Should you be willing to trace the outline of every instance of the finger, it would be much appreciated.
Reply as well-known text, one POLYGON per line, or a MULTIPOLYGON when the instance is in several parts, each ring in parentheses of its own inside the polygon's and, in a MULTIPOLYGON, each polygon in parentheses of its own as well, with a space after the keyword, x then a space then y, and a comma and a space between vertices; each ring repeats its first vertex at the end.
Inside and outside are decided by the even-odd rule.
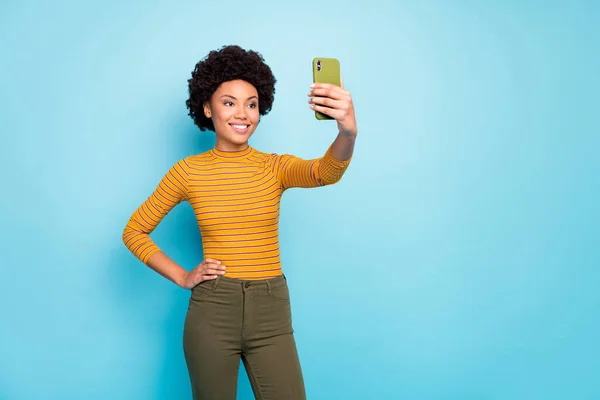
POLYGON ((316 111, 329 116, 337 120, 339 120, 344 117, 343 116, 343 112, 340 110, 335 109, 323 106, 313 104, 311 107, 312 110, 316 111))
POLYGON ((213 280, 217 278, 219 276, 217 275, 203 275, 202 277, 202 281, 209 280, 213 280))
POLYGON ((340 85, 336 85, 331 83, 319 82, 315 82, 310 85, 311 89, 328 89, 346 92, 341 86, 341 82, 340 80, 340 85))
POLYGON ((203 261, 209 263, 215 263, 220 264, 221 262, 222 261, 215 260, 211 258, 207 258, 203 261))
POLYGON ((221 268, 219 267, 223 265, 219 262, 220 263, 214 262, 209 262, 205 261, 196 267, 200 270, 204 270, 208 268, 221 268))
POLYGON ((225 268, 214 267, 212 268, 207 268, 204 272, 204 274, 211 275, 221 275, 225 274, 225 268))
POLYGON ((341 83, 340 87, 343 89, 344 89, 343 78, 340 74, 340 85, 341 83))
POLYGON ((344 102, 343 101, 335 100, 330 99, 332 98, 320 97, 312 97, 314 98, 309 99, 309 103, 314 104, 322 105, 330 108, 339 109, 343 109, 347 108, 344 102))
POLYGON ((205 273, 203 270, 199 269, 194 271, 194 274, 192 279, 197 283, 201 282, 203 279, 203 275, 204 277, 205 273))
POLYGON ((205 270, 210 269, 221 270, 225 270, 226 268, 226 266, 224 264, 215 262, 205 262, 199 266, 200 269, 205 270))
POLYGON ((227 267, 225 265, 221 264, 212 263, 208 263, 204 265, 206 269, 223 270, 223 271, 226 270, 227 267))
POLYGON ((319 82, 315 82, 310 85, 311 88, 319 88, 332 89, 336 88, 340 89, 342 88, 338 85, 332 84, 333 83, 319 82))
POLYGON ((346 91, 339 87, 335 86, 331 86, 327 87, 316 87, 311 90, 308 94, 310 96, 317 96, 333 98, 333 99, 340 100, 350 97, 350 92, 346 91))

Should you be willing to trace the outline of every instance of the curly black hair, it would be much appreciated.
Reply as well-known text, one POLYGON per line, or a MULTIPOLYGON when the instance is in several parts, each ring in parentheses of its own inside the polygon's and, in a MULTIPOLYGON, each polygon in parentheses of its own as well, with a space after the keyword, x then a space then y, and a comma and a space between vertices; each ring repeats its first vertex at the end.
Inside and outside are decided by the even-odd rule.
POLYGON ((197 63, 188 82, 189 92, 189 98, 186 103, 190 116, 201 131, 209 130, 214 131, 214 126, 211 119, 205 116, 203 107, 205 102, 210 100, 213 94, 223 82, 240 79, 252 84, 257 90, 259 102, 259 113, 262 117, 270 112, 274 101, 275 87, 276 80, 271 70, 260 53, 250 50, 246 50, 236 45, 228 45, 212 51, 203 59, 197 63))

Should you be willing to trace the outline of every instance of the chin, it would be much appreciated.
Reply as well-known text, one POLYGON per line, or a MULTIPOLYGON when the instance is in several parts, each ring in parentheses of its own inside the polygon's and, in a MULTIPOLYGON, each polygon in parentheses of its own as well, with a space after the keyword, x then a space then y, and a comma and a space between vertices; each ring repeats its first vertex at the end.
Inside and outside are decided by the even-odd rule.
POLYGON ((249 136, 237 137, 233 138, 232 137, 231 142, 237 144, 242 144, 246 143, 250 139, 251 135, 247 135, 249 136))

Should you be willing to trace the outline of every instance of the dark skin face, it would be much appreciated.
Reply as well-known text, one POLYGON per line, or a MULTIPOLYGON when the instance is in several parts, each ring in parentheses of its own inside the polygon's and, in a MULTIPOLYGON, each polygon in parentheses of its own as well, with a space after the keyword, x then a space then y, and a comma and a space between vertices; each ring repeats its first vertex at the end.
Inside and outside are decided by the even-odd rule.
POLYGON ((214 125, 216 136, 216 142, 215 146, 218 150, 227 151, 240 151, 248 148, 248 141, 254 132, 260 120, 258 101, 258 93, 255 87, 251 84, 242 80, 232 80, 221 84, 213 94, 209 102, 204 103, 204 113, 207 118, 211 118, 214 125))

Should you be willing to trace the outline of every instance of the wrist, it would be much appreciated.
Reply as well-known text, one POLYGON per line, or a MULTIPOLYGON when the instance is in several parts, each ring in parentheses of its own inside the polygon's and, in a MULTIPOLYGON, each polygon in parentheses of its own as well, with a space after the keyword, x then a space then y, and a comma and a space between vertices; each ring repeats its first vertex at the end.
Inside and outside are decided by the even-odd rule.
POLYGON ((182 268, 180 273, 174 278, 174 283, 176 283, 179 287, 184 288, 185 288, 185 283, 188 272, 182 268))
POLYGON ((357 136, 358 132, 356 131, 341 131, 338 133, 344 137, 352 139, 355 139, 357 136))

